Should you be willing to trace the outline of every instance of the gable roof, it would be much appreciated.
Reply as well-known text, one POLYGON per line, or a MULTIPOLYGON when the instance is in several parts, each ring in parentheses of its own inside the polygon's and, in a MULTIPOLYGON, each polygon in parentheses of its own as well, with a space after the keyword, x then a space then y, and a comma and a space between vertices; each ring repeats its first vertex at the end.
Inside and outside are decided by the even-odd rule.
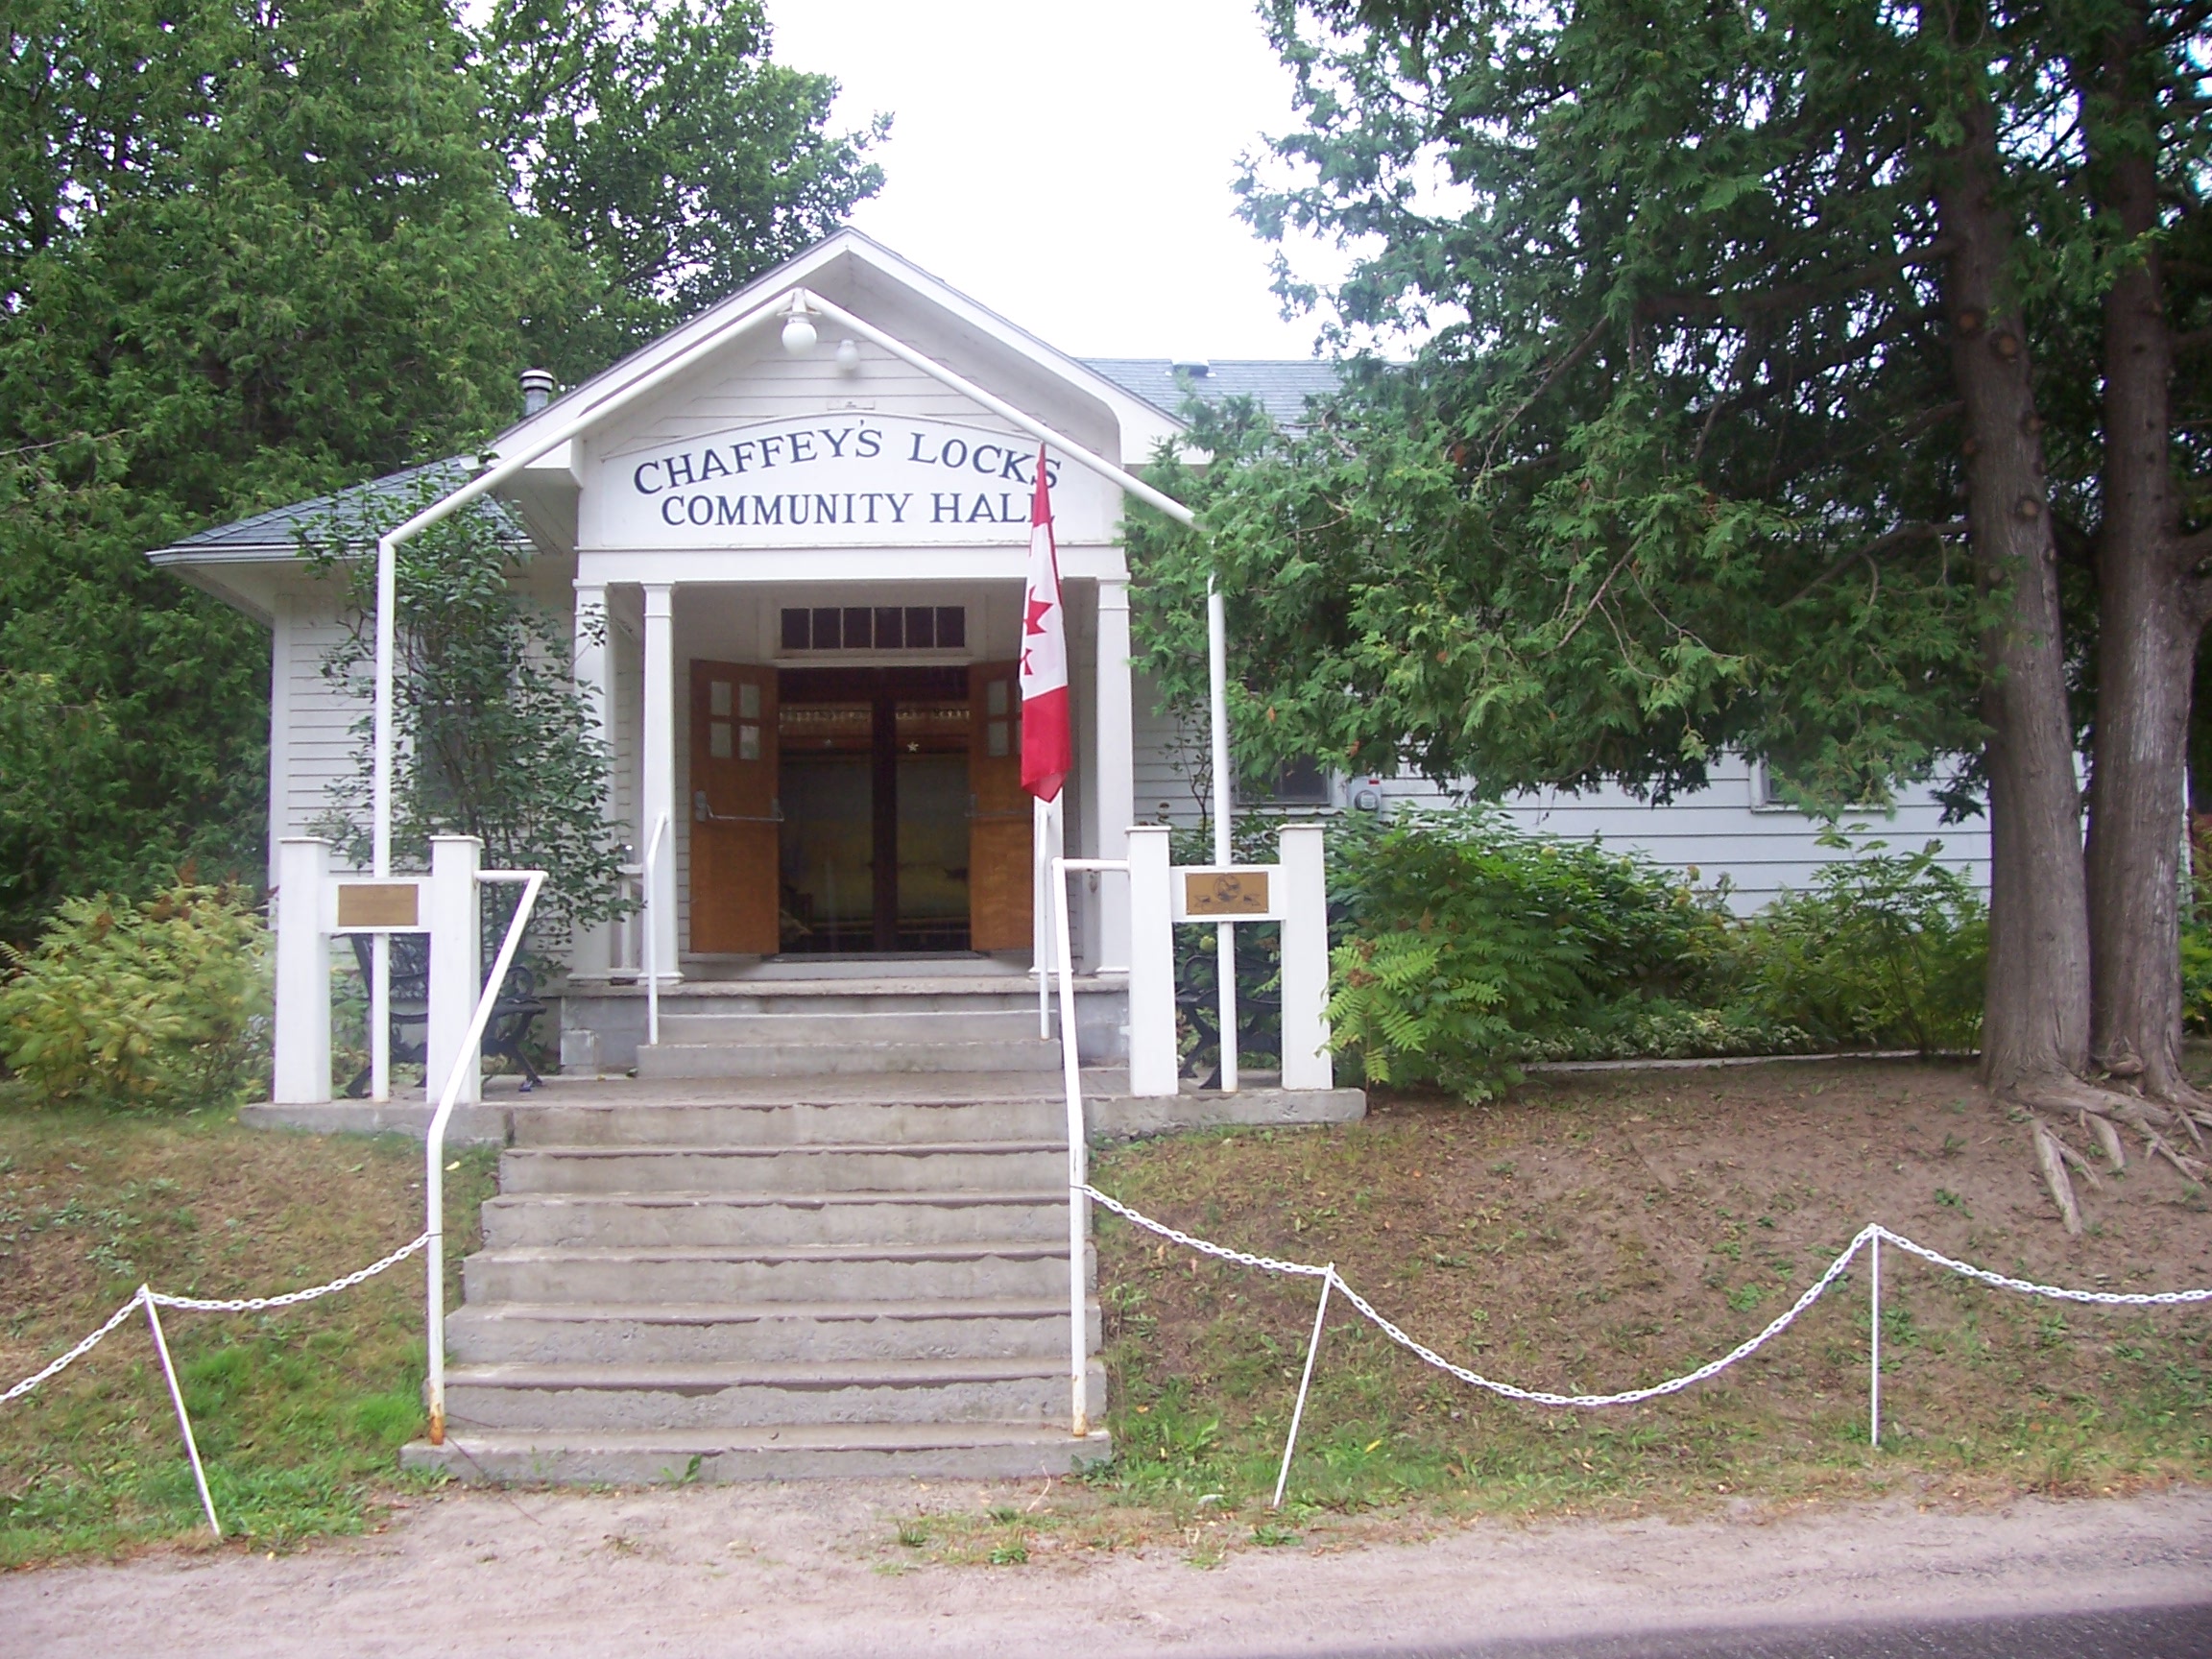
MULTIPOLYGON (((848 273, 864 288, 871 277, 892 284, 936 309, 957 328, 997 345, 1094 400, 1125 430, 1133 420, 1142 427, 1156 427, 1163 414, 1174 424, 1171 406, 1163 407, 1008 320, 860 231, 845 227, 770 270, 557 398, 499 436, 492 447, 495 455, 524 448, 537 433, 565 424, 674 358, 683 356, 731 320, 774 299, 783 290, 827 278, 824 296, 834 299, 833 286, 848 273)), ((567 458, 558 448, 536 465, 565 467, 567 458)), ((859 312, 866 308, 849 300, 842 301, 859 312)))

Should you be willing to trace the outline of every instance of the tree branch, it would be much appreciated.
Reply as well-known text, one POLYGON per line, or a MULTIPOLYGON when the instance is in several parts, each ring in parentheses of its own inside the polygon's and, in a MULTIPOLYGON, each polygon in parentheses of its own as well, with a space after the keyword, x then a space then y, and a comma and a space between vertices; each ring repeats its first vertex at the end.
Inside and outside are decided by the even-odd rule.
POLYGON ((1638 302, 1638 316, 1653 321, 1706 322, 1727 321, 1734 316, 1793 310, 1811 302, 1864 288, 1906 269, 1948 257, 1954 245, 1945 238, 1878 261, 1857 270, 1823 278, 1753 291, 1714 294, 1676 293, 1648 296, 1638 302))
POLYGON ((1918 540, 1938 540, 1965 533, 1969 525, 1962 518, 1944 522, 1919 521, 1901 526, 1866 543, 1848 550, 1785 602, 1784 609, 1799 602, 1851 565, 1863 559, 1871 562, 1887 552, 1918 540))
POLYGON ((1482 471, 1488 473, 1498 444, 1526 412, 1560 379, 1593 350, 1610 325, 1610 318, 1601 318, 1566 356, 1549 370, 1534 390, 1503 420, 1491 435, 1485 448, 1482 471))

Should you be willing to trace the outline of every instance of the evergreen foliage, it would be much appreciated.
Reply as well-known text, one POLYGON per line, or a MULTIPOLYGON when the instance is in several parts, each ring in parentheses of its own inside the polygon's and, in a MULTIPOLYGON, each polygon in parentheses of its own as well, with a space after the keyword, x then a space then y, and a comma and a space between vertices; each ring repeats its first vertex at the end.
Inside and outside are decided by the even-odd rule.
POLYGON ((0 59, 0 937, 27 940, 64 893, 155 888, 183 861, 257 879, 265 832, 267 635, 250 619, 146 566, 143 551, 197 529, 460 451, 515 417, 517 373, 536 359, 571 379, 824 230, 880 181, 862 153, 880 130, 838 138, 823 131, 833 84, 769 63, 769 34, 754 0, 550 11, 499 8, 480 29, 445 0, 31 0, 9 11, 0 59))
POLYGON ((2212 299, 2202 196, 2212 146, 2212 64, 2200 0, 2068 0, 2067 5, 1800 5, 1269 0, 1274 43, 1298 78, 1301 123, 1245 180, 1245 212, 1263 235, 1313 232, 1355 250, 1353 273, 1326 296, 1283 276, 1286 300, 1332 306, 1338 345, 1409 326, 1427 337, 1409 365, 1357 360, 1346 392, 1288 434, 1233 408, 1199 430, 1216 464, 1198 476, 1164 462, 1157 478, 1200 509, 1196 536, 1138 515, 1144 663, 1187 706, 1204 695, 1197 596, 1212 575, 1228 599, 1235 737, 1251 764, 1308 755, 1506 789, 1620 781, 1659 801, 1700 783, 1719 749, 1769 760, 1799 802, 1836 813, 1933 777, 1958 811, 1993 811, 1995 921, 2015 971, 1990 979, 1989 1080, 2056 1100, 2091 1063, 2091 932, 2102 1055, 2148 1060, 2152 1094, 2185 1094, 2175 1067, 2173 897, 2188 660, 2212 603, 2212 473, 2202 438, 2212 299), (2087 878, 2068 740, 2083 737, 2094 692, 2096 728, 2119 733, 2097 765, 2087 878), (2100 639, 2098 616, 2117 602, 2130 618, 2100 639))

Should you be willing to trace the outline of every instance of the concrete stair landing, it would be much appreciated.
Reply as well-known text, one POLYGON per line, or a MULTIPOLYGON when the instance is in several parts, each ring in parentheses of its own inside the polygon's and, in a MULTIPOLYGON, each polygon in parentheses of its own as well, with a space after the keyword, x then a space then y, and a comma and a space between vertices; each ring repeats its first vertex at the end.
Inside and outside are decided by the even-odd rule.
MULTIPOLYGON (((827 1101, 703 1098, 593 1103, 563 1087, 559 1101, 515 1112, 497 1196, 483 1208, 484 1247, 464 1262, 465 1304, 446 1317, 448 1440, 407 1448, 406 1462, 469 1479, 589 1483, 885 1474, 985 1479, 1058 1474, 1111 1451, 1104 1433, 1071 1437, 1064 1107, 1046 1084, 1033 1095, 971 1098, 883 1075, 827 1101)), ((1093 1359, 1086 1383, 1092 1421, 1104 1415, 1104 1369, 1093 1359)), ((1087 1348, 1098 1352, 1095 1295, 1086 1297, 1087 1348)))
POLYGON ((1038 1038, 1035 988, 1025 978, 1005 973, 948 974, 918 979, 856 976, 800 978, 757 972, 738 979, 683 985, 662 998, 659 1043, 639 1046, 636 1074, 641 1079, 860 1077, 920 1073, 1055 1072, 1061 1064, 1058 1041, 1038 1038))

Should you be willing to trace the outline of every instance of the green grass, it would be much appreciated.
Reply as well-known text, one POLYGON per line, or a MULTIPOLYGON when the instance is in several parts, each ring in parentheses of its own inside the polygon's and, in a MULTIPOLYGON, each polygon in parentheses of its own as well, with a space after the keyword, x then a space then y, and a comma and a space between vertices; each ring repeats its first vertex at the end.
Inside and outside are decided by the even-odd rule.
MULTIPOLYGON (((36 1369, 100 1322, 144 1280, 158 1289, 204 1296, 262 1295, 316 1284, 367 1264, 421 1229, 421 1149, 402 1138, 315 1137, 245 1130, 229 1109, 156 1116, 34 1106, 0 1096, 0 1275, 11 1290, 0 1333, 0 1386, 36 1369)), ((421 1270, 419 1257, 364 1285, 305 1306, 250 1315, 168 1310, 162 1318, 225 1532, 267 1549, 373 1525, 386 1501, 404 1488, 396 1453, 423 1430, 421 1270)), ((135 1314, 84 1360, 0 1411, 0 1568, 89 1552, 119 1554, 154 1541, 207 1537, 177 1427, 143 1317, 135 1314)), ((465 1245, 494 1176, 492 1149, 469 1149, 449 1158, 447 1239, 465 1245)), ((463 1250, 449 1247, 449 1277, 463 1250)))

